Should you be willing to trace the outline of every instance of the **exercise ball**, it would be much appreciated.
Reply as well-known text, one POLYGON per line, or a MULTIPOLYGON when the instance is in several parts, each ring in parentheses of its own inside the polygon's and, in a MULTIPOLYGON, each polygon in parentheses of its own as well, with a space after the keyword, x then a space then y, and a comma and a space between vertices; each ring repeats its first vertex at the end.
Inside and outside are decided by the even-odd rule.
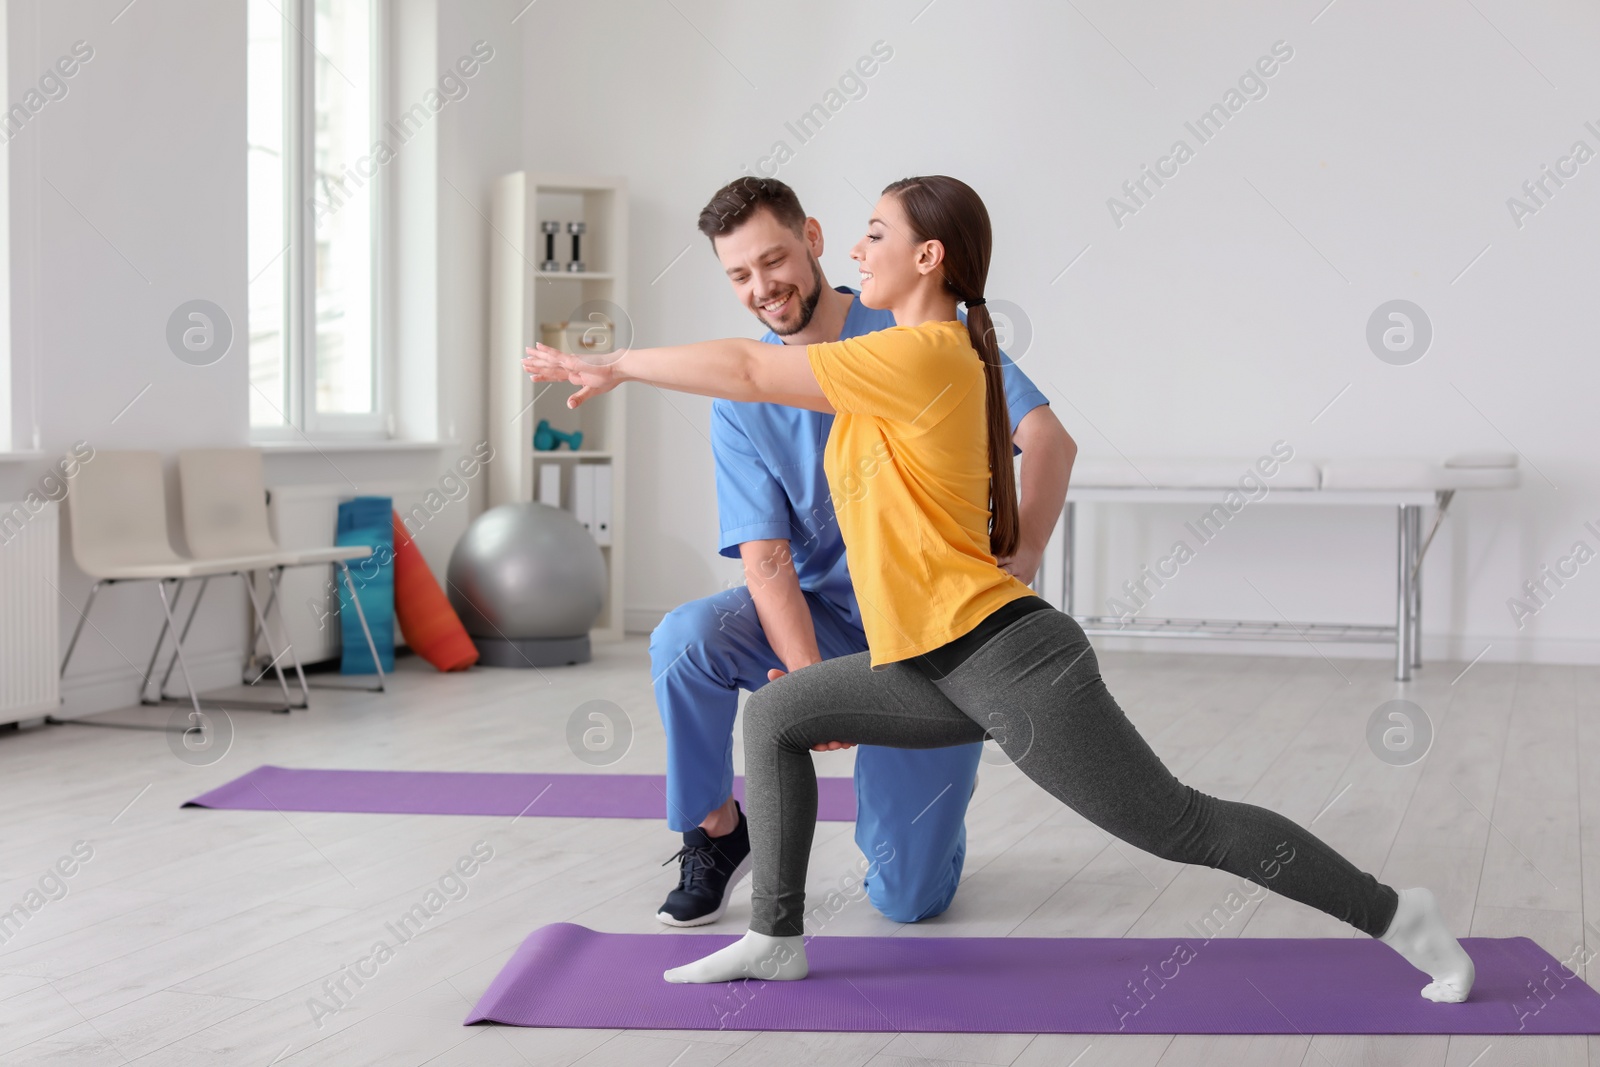
POLYGON ((584 662, 590 660, 589 630, 601 613, 606 585, 606 567, 597 543, 569 512, 543 504, 531 502, 499 505, 478 516, 470 525, 453 550, 447 570, 449 598, 478 649, 482 665, 512 667, 542 667, 584 662))

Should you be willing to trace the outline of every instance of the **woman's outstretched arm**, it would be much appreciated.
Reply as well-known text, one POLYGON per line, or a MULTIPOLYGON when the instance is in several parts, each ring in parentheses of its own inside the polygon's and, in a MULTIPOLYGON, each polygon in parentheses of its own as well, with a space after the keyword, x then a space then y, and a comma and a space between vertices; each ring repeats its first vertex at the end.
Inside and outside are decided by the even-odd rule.
POLYGON ((586 358, 537 344, 527 349, 523 367, 535 381, 564 381, 581 387, 567 402, 573 409, 590 397, 606 392, 625 381, 637 381, 677 391, 741 401, 768 402, 826 412, 833 411, 814 375, 804 346, 774 345, 747 339, 727 339, 670 347, 637 349, 586 358))

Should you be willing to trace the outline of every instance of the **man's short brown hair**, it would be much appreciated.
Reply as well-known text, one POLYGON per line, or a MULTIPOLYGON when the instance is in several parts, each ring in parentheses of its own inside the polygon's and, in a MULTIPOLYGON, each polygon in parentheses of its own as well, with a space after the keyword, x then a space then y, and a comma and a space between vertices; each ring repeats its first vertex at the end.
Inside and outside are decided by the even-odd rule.
POLYGON ((729 235, 750 219, 758 210, 766 209, 798 235, 803 235, 806 216, 793 189, 779 180, 746 175, 736 179, 718 190, 700 213, 697 228, 715 244, 716 237, 729 235))

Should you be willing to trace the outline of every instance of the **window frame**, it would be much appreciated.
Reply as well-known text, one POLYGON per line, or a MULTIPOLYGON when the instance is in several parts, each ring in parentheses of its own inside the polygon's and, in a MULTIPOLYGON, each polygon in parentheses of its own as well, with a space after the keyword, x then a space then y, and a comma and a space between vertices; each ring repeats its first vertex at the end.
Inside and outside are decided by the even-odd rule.
MULTIPOLYGON (((309 204, 315 187, 315 0, 281 0, 279 11, 286 23, 283 80, 284 148, 283 207, 287 247, 280 272, 285 289, 283 322, 288 406, 283 424, 249 427, 252 442, 273 443, 305 439, 339 441, 388 439, 393 436, 395 371, 389 324, 393 275, 387 266, 393 239, 390 225, 393 176, 388 165, 378 165, 362 189, 369 200, 371 244, 369 262, 371 299, 369 304, 374 411, 360 414, 318 412, 316 405, 316 217, 309 204)), ((334 0, 366 3, 372 32, 369 47, 370 130, 373 142, 381 140, 382 117, 390 108, 391 21, 381 0, 334 0)))

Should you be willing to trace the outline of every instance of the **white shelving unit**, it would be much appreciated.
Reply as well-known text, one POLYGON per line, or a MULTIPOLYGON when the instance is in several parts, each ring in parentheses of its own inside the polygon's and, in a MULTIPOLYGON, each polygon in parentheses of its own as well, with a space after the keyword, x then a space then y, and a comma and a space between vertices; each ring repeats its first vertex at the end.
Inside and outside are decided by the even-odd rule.
POLYGON ((504 175, 495 182, 492 214, 489 362, 489 439, 496 453, 488 468, 489 505, 537 500, 536 474, 540 463, 558 463, 562 471, 562 507, 574 508, 574 468, 581 465, 605 466, 611 482, 610 543, 599 546, 609 575, 604 608, 590 636, 597 640, 620 640, 623 631, 622 576, 625 532, 625 389, 614 390, 570 412, 564 404, 575 388, 562 384, 542 384, 537 393, 519 364, 526 346, 543 338, 543 325, 564 322, 587 326, 600 314, 615 320, 616 334, 625 342, 633 330, 627 318, 627 187, 624 179, 521 171, 504 175), (571 258, 566 222, 581 221, 586 227, 580 250, 588 271, 541 271, 547 245, 540 224, 548 219, 563 224, 555 242, 555 258, 564 264, 571 258), (532 440, 541 418, 557 431, 583 433, 580 450, 535 451, 532 440))

